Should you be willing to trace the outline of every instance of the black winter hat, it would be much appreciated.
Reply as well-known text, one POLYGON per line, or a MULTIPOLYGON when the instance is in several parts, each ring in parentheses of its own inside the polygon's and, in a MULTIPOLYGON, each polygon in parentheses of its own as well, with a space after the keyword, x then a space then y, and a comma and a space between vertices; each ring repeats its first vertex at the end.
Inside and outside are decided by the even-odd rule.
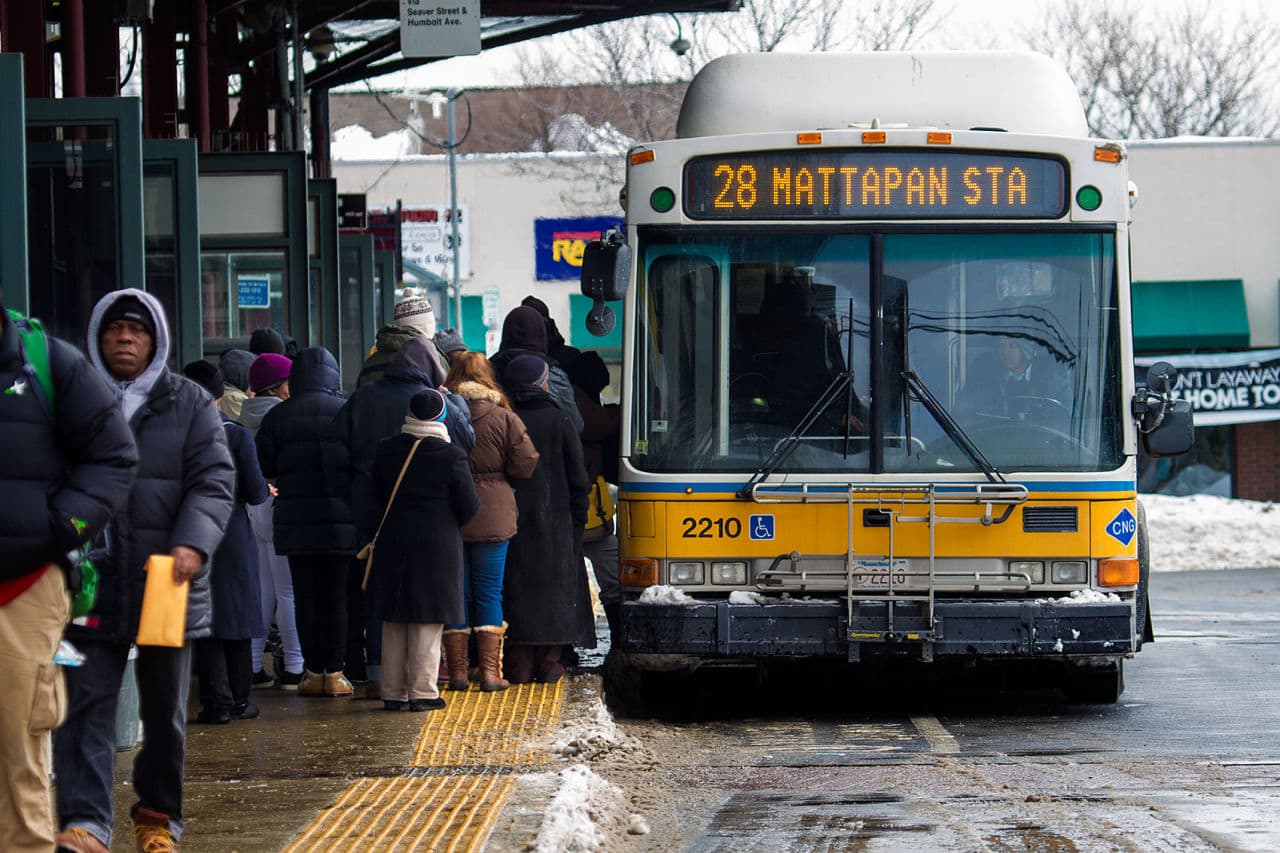
POLYGON ((503 379, 506 384, 516 387, 539 387, 549 377, 549 367, 546 361, 540 356, 527 353, 518 356, 511 360, 504 373, 503 379))
POLYGON ((589 350, 583 352, 575 358, 564 368, 572 384, 580 387, 592 395, 597 395, 609 384, 610 376, 608 368, 600 355, 596 351, 589 350))
POLYGON ((421 421, 441 421, 445 418, 447 411, 446 400, 440 392, 434 389, 427 389, 417 393, 409 401, 409 412, 412 417, 421 421))
POLYGON ((269 353, 285 355, 285 344, 281 335, 272 328, 262 328, 252 332, 249 344, 249 351, 255 355, 260 355, 269 353))
POLYGON ((547 330, 545 320, 534 307, 520 306, 508 313, 503 323, 500 349, 520 348, 535 350, 542 353, 547 353, 547 330))
POLYGON ((206 360, 198 360, 189 363, 183 367, 182 373, 187 378, 193 381, 209 392, 216 401, 223 396, 225 389, 225 379, 221 370, 206 360))
POLYGON ((107 308, 102 316, 99 328, 104 329, 113 322, 120 320, 127 320, 136 322, 143 326, 151 337, 155 337, 155 322, 150 310, 135 296, 124 296, 112 302, 107 308))
POLYGON ((521 302, 522 306, 530 307, 537 311, 544 319, 549 320, 550 316, 549 309, 545 302, 532 295, 528 295, 521 302))

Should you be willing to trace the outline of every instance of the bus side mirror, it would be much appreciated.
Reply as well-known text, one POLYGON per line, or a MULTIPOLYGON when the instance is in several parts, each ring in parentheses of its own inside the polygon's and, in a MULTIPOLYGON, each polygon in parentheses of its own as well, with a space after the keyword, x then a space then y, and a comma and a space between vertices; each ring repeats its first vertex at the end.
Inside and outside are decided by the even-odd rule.
POLYGON ((584 250, 581 277, 581 293, 594 301, 586 319, 586 327, 589 333, 597 337, 605 336, 614 329, 616 318, 614 312, 604 303, 623 299, 628 289, 630 278, 630 250, 619 230, 612 229, 602 234, 601 239, 589 242, 584 250))
POLYGON ((1176 456, 1187 452, 1194 446, 1195 435, 1192 409, 1189 401, 1172 399, 1172 391, 1178 381, 1178 373, 1173 366, 1165 362, 1157 362, 1148 369, 1147 386, 1139 389, 1132 402, 1132 413, 1138 424, 1143 449, 1152 457, 1176 456))
POLYGON ((601 239, 589 242, 584 249, 581 278, 581 293, 594 301, 616 301, 624 298, 628 289, 630 278, 630 249, 625 242, 620 231, 611 230, 604 233, 601 239))

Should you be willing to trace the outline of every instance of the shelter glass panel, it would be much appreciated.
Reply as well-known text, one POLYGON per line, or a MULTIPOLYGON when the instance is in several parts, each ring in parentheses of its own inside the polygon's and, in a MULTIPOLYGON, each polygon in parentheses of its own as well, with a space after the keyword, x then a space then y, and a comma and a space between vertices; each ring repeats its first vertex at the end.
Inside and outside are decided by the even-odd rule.
POLYGON ((247 346, 247 340, 253 331, 262 328, 271 328, 288 333, 288 294, 285 285, 285 253, 281 251, 259 251, 255 252, 202 252, 201 262, 202 334, 207 352, 218 353, 231 346, 247 346))

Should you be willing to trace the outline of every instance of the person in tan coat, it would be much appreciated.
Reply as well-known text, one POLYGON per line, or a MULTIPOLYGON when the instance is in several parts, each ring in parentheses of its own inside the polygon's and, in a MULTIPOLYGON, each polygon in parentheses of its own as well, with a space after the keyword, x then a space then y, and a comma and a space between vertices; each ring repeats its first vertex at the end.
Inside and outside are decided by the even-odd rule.
POLYGON ((510 479, 528 479, 534 473, 539 457, 520 417, 514 413, 484 354, 470 351, 454 353, 445 386, 468 401, 476 440, 468 459, 481 509, 462 529, 465 557, 464 580, 465 622, 445 626, 443 640, 451 690, 465 690, 468 685, 468 645, 473 629, 480 662, 480 688, 485 691, 505 690, 509 683, 501 677, 501 648, 506 629, 502 608, 505 564, 508 542, 517 533, 518 513, 510 479))

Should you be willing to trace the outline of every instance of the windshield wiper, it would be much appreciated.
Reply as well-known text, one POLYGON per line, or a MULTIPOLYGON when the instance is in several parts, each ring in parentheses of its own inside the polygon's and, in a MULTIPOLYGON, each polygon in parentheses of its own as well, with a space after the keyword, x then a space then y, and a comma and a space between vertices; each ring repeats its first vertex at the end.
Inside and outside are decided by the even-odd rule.
POLYGON ((788 436, 779 443, 765 462, 736 494, 742 499, 750 499, 753 487, 775 473, 794 449, 800 444, 800 438, 846 389, 851 389, 854 376, 852 370, 846 370, 835 377, 788 436))
POLYGON ((990 482, 1006 482, 1004 477, 984 455, 960 425, 914 371, 906 370, 901 374, 907 385, 948 436, 970 459, 984 474, 990 482))

